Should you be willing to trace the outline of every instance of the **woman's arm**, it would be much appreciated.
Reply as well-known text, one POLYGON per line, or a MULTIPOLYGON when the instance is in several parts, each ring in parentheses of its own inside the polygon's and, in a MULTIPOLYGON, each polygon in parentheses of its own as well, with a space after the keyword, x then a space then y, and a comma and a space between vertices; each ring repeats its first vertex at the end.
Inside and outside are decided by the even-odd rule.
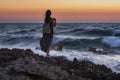
POLYGON ((54 26, 55 28, 56 24, 56 19, 54 18, 52 18, 52 26, 54 26))

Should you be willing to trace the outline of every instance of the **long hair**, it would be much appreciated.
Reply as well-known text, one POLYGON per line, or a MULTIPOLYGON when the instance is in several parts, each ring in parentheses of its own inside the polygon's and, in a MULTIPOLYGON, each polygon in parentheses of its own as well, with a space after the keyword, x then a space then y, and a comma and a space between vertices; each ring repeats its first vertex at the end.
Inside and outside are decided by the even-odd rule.
POLYGON ((51 18, 51 10, 47 10, 45 14, 45 23, 49 22, 50 16, 51 18))

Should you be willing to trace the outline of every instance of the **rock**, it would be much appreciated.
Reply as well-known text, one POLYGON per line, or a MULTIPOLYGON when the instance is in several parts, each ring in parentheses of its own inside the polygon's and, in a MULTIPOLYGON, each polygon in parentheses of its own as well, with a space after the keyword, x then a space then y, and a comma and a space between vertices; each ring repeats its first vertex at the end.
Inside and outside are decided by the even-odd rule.
POLYGON ((62 51, 63 47, 64 46, 60 43, 55 43, 57 44, 51 45, 51 49, 57 50, 58 51, 62 51))
POLYGON ((0 50, 0 80, 120 80, 120 74, 114 73, 113 73, 111 69, 108 68, 104 65, 97 65, 92 62, 88 61, 78 61, 77 58, 74 58, 73 61, 69 61, 63 56, 53 57, 49 58, 37 55, 38 54, 33 54, 33 52, 29 49, 26 50, 22 49, 15 49, 17 48, 11 49, 3 48, 1 49, 0 50))
POLYGON ((74 58, 73 61, 73 63, 78 62, 77 58, 74 58))
POLYGON ((119 74, 113 73, 115 74, 111 74, 108 78, 108 80, 120 80, 120 72, 119 74))
POLYGON ((0 72, 0 80, 10 80, 10 77, 5 74, 0 72))
POLYGON ((60 68, 61 67, 55 66, 53 66, 49 64, 50 65, 39 64, 34 58, 30 57, 23 57, 19 58, 11 63, 11 65, 6 67, 8 71, 10 68, 13 68, 15 72, 25 74, 34 75, 43 76, 52 80, 63 80, 67 78, 68 77, 68 73, 60 68))
POLYGON ((108 50, 100 49, 92 47, 90 47, 89 46, 88 51, 94 52, 100 54, 106 54, 110 53, 108 50))

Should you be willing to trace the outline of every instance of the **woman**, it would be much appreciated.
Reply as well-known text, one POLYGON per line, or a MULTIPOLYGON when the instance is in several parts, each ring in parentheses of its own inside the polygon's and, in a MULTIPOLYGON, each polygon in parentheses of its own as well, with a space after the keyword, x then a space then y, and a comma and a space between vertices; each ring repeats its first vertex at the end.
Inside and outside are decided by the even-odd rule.
POLYGON ((50 29, 50 33, 44 33, 43 31, 43 36, 41 40, 40 41, 41 50, 45 52, 46 54, 46 56, 51 56, 49 55, 51 43, 53 38, 54 31, 53 28, 56 24, 56 19, 55 18, 51 18, 51 10, 47 10, 45 16, 46 14, 44 22, 46 23, 44 24, 49 24, 50 26, 49 25, 50 29))

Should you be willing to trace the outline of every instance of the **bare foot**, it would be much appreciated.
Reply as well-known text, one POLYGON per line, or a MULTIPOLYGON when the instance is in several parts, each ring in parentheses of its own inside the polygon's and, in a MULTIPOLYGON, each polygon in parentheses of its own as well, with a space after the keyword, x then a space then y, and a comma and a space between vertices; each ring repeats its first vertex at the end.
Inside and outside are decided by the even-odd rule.
POLYGON ((50 58, 51 56, 49 54, 45 54, 47 55, 45 56, 50 58))

